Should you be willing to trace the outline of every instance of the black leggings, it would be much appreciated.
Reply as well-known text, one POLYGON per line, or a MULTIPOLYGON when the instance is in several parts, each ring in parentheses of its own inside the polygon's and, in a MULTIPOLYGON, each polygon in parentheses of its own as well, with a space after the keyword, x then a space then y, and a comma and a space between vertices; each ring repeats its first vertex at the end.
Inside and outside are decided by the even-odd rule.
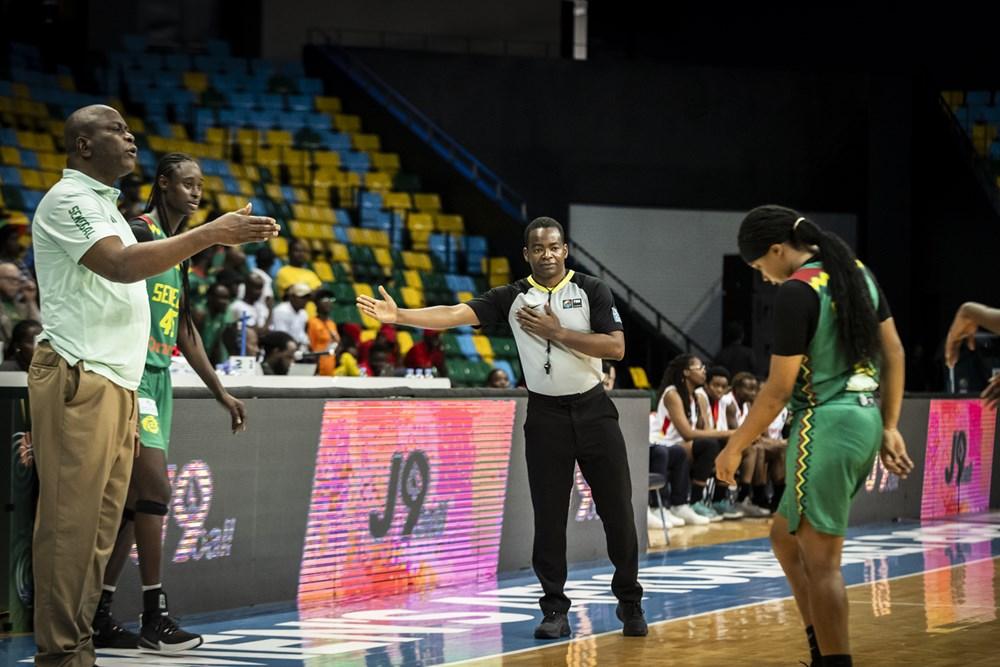
MULTIPOLYGON (((661 504, 668 507, 686 504, 690 493, 691 479, 691 465, 683 446, 650 445, 650 472, 661 474, 667 479, 667 484, 659 490, 661 504)), ((657 506, 654 490, 649 497, 650 506, 657 506)))
POLYGON ((691 465, 691 478, 703 485, 714 473, 714 463, 716 458, 724 445, 724 441, 717 439, 699 439, 692 442, 692 455, 693 461, 691 465))

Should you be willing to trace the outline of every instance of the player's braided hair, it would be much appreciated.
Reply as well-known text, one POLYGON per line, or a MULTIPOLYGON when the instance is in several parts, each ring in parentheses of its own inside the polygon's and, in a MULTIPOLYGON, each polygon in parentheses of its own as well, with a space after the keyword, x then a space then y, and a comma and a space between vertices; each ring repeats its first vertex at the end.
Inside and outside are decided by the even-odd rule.
MULTIPOLYGON (((186 214, 181 220, 173 232, 169 229, 164 191, 160 186, 160 176, 170 179, 175 171, 185 162, 197 162, 192 156, 182 153, 174 152, 166 154, 159 160, 153 182, 153 186, 144 210, 145 213, 155 211, 163 233, 168 236, 173 236, 186 230, 190 217, 186 214)), ((182 320, 188 327, 189 332, 193 332, 195 328, 191 313, 190 302, 189 271, 190 259, 185 259, 181 264, 180 270, 182 285, 182 292, 179 307, 179 313, 182 320)))
POLYGON ((748 213, 742 222, 738 235, 738 243, 741 256, 748 264, 764 256, 773 244, 788 243, 799 250, 814 246, 819 249, 824 270, 830 276, 829 287, 832 299, 835 305, 838 339, 841 348, 854 363, 876 362, 880 352, 879 323, 864 270, 859 265, 851 248, 837 235, 823 230, 814 223, 793 210, 782 206, 769 205, 755 208, 748 213))

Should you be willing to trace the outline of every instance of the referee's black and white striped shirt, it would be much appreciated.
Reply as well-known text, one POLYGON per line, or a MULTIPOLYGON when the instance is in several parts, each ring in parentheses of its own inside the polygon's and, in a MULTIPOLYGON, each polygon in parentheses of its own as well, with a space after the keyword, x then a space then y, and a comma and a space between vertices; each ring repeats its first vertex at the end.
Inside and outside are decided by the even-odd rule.
POLYGON ((553 342, 529 334, 522 329, 516 319, 516 312, 525 306, 543 313, 545 304, 549 305, 564 328, 583 333, 609 333, 623 330, 622 322, 614 303, 611 291, 601 280, 569 270, 561 282, 551 289, 539 284, 531 277, 492 289, 468 302, 483 326, 507 321, 513 331, 527 387, 532 392, 552 396, 563 396, 583 393, 593 388, 603 377, 601 360, 553 342), (545 368, 547 361, 551 365, 548 373, 545 368))

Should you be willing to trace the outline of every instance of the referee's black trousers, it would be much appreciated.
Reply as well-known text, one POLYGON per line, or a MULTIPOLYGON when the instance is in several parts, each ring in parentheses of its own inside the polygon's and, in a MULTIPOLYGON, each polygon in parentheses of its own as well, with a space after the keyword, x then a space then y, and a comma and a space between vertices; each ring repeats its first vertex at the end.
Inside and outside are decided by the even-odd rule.
POLYGON ((534 515, 533 567, 544 593, 539 603, 543 612, 570 610, 570 601, 563 591, 567 577, 566 534, 571 491, 577 462, 591 489, 597 512, 603 522, 609 557, 615 568, 611 590, 622 602, 640 602, 643 590, 638 582, 638 542, 632 507, 632 489, 624 439, 618 423, 618 411, 600 383, 593 390, 577 395, 554 397, 529 392, 525 430, 527 468, 534 515))

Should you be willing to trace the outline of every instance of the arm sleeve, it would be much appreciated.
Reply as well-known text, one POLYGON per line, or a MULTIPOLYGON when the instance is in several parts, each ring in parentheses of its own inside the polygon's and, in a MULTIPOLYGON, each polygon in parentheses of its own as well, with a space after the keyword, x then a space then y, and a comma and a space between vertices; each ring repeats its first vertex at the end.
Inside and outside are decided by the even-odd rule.
POLYGON ((480 324, 484 326, 499 323, 506 323, 509 316, 509 312, 518 293, 517 288, 511 284, 494 288, 466 302, 476 315, 480 324))
POLYGON ((114 222, 93 198, 83 193, 67 193, 56 203, 51 212, 41 223, 54 242, 68 254, 76 264, 94 244, 107 237, 118 235, 114 227, 114 222))
POLYGON ((816 330, 819 316, 819 297, 810 286, 798 280, 788 280, 779 287, 775 301, 773 354, 781 356, 791 356, 805 354, 816 330))
POLYGON ((876 305, 876 312, 879 323, 883 322, 892 317, 892 315, 888 301, 879 283, 875 277, 874 274, 868 271, 868 275, 872 281, 876 288, 877 292, 878 303, 876 305))
POLYGON ((605 334, 623 330, 622 320, 615 306, 612 292, 606 284, 596 279, 592 279, 583 284, 583 288, 587 293, 590 304, 590 310, 591 328, 593 332, 605 334))

